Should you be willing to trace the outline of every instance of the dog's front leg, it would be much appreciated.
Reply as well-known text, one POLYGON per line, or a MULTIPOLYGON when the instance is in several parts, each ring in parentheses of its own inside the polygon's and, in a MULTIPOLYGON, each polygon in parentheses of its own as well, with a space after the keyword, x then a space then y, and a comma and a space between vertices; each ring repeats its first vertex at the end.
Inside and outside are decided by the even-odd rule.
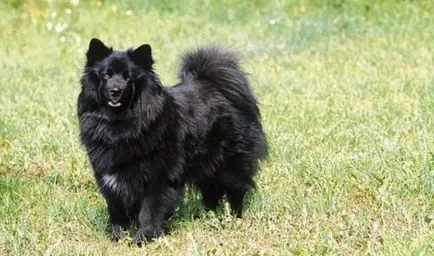
POLYGON ((133 240, 133 242, 140 245, 144 241, 149 241, 154 238, 161 236, 164 232, 166 225, 166 221, 173 213, 174 207, 179 197, 180 192, 177 188, 173 187, 168 187, 164 189, 160 189, 159 193, 156 193, 156 191, 152 191, 151 193, 147 193, 142 203, 138 218, 138 229, 136 234, 133 240))
POLYGON ((127 228, 130 223, 130 220, 126 213, 126 210, 124 204, 118 200, 113 196, 109 197, 107 196, 106 198, 107 206, 109 214, 109 223, 111 224, 112 232, 112 239, 116 241, 122 238, 123 238, 125 228, 127 228))

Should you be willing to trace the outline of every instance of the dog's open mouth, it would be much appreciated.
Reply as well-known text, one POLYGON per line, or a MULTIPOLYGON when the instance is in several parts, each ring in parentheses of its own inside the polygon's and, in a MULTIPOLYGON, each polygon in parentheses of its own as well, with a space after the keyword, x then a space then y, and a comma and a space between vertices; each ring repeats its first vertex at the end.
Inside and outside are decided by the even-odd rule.
POLYGON ((115 107, 116 108, 121 106, 123 104, 121 102, 115 101, 108 101, 108 105, 112 107, 115 107))

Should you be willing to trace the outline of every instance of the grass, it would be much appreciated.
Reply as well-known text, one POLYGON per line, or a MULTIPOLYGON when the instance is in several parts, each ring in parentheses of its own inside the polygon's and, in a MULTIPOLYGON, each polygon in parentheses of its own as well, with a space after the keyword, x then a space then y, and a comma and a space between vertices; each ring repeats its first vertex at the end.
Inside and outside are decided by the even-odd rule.
POLYGON ((434 35, 434 1, 361 1, 354 0, 290 1, 167 1, 69 1, 8 0, 0 3, 0 92, 0 255, 311 255, 325 254, 344 255, 434 255, 434 35), (140 248, 128 246, 128 241, 116 243, 110 241, 106 232, 107 216, 104 202, 96 186, 84 151, 79 144, 75 107, 84 55, 91 37, 98 37, 119 50, 149 42, 153 47, 157 71, 165 84, 175 84, 179 57, 186 50, 202 45, 218 43, 243 52, 244 64, 261 105, 263 121, 271 149, 269 160, 263 163, 257 179, 259 190, 249 197, 244 219, 234 219, 228 215, 227 205, 216 214, 205 214, 196 193, 189 192, 171 223, 172 233, 140 248))

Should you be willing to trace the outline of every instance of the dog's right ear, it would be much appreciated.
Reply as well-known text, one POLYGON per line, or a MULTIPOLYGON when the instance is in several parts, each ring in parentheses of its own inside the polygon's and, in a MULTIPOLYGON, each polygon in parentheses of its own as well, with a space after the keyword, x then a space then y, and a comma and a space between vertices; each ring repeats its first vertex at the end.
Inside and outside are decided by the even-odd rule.
POLYGON ((95 62, 103 59, 112 53, 112 48, 107 47, 103 42, 96 38, 92 38, 89 44, 89 48, 86 54, 87 58, 87 64, 85 65, 89 66, 93 65, 95 62))

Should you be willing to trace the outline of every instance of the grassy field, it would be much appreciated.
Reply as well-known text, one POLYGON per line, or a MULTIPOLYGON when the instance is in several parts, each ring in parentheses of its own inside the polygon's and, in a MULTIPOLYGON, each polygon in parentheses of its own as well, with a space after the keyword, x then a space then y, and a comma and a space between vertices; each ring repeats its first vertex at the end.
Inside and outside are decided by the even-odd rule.
POLYGON ((434 255, 434 56, 434 1, 358 1, 354 0, 302 1, 235 1, 123 1, 68 1, 7 0, 0 3, 0 185, 0 255, 304 255, 434 255), (215 214, 204 212, 197 194, 189 190, 171 223, 172 233, 140 248, 128 246, 128 241, 113 243, 108 237, 105 204, 95 184, 85 152, 79 144, 75 107, 85 52, 91 37, 97 37, 120 50, 149 42, 153 47, 156 69, 165 85, 175 84, 180 54, 186 50, 202 45, 218 43, 244 53, 243 68, 249 73, 253 88, 260 102, 263 119, 271 150, 269 160, 263 163, 257 179, 259 190, 248 197, 244 219, 234 219, 228 213, 227 205, 215 214))

